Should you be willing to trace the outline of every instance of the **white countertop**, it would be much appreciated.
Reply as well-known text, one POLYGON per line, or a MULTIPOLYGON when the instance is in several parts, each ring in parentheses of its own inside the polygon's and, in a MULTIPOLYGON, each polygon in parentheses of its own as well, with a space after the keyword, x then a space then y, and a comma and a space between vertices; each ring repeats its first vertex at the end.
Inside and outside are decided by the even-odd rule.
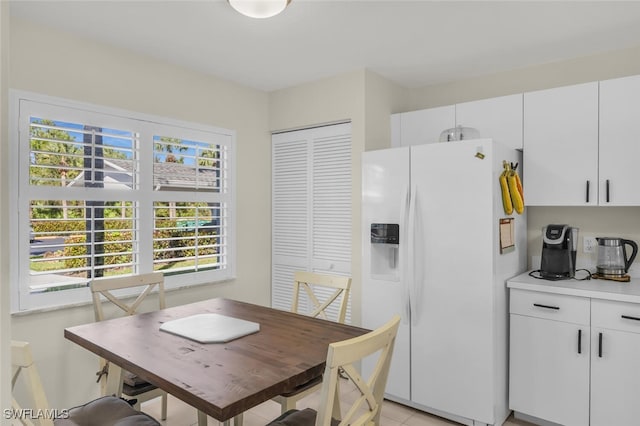
POLYGON ((522 274, 512 278, 507 281, 507 287, 511 288, 551 293, 593 298, 634 303, 640 303, 640 279, 632 277, 630 282, 624 283, 598 279, 594 279, 581 281, 573 279, 567 280, 550 281, 531 277, 528 272, 522 274))

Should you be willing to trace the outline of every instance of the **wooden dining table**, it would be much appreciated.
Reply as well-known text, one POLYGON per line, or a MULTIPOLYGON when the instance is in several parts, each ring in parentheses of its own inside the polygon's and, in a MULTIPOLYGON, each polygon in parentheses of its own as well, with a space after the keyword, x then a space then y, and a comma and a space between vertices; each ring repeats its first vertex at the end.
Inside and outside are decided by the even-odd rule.
POLYGON ((66 328, 63 333, 66 338, 112 363, 107 393, 116 393, 120 382, 121 369, 127 370, 215 419, 225 422, 274 397, 321 375, 324 370, 329 343, 347 339, 367 333, 366 329, 233 300, 217 298, 141 314, 66 328), (160 330, 160 326, 165 322, 204 313, 213 313, 258 323, 260 331, 223 343, 202 343, 160 330))

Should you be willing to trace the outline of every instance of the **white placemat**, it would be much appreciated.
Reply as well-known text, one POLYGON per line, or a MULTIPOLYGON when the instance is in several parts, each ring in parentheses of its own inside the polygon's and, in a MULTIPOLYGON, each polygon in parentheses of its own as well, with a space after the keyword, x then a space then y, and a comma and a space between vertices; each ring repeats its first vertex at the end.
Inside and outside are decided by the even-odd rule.
POLYGON ((191 316, 165 322, 161 325, 160 330, 188 338, 201 343, 214 343, 227 342, 240 337, 260 331, 260 325, 257 323, 218 314, 197 314, 191 316))

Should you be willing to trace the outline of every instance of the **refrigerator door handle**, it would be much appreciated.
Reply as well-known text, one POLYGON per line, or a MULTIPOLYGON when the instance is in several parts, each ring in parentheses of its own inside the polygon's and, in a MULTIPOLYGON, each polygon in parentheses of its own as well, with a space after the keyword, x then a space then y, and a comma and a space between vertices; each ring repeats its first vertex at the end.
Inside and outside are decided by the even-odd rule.
POLYGON ((410 188, 408 184, 404 190, 401 202, 401 222, 399 251, 398 255, 400 264, 400 281, 402 288, 402 322, 407 325, 410 321, 410 305, 409 284, 408 280, 409 276, 408 269, 408 225, 408 216, 410 209, 410 188))
POLYGON ((417 312, 415 288, 415 270, 416 262, 415 258, 416 226, 416 204, 417 188, 415 184, 414 184, 411 191, 409 209, 408 220, 409 224, 408 229, 408 276, 406 280, 409 294, 409 306, 411 314, 411 318, 414 325, 417 318, 417 312))

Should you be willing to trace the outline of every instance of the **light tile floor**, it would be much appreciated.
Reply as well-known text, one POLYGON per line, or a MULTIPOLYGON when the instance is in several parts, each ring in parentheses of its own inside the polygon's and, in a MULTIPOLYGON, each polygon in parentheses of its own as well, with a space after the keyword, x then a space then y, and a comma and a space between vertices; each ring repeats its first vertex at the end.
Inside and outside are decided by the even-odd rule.
MULTIPOLYGON (((384 400, 381 416, 381 426, 438 426, 457 425, 459 424, 400 404, 384 400)), ((169 396, 168 403, 168 412, 167 419, 161 423, 167 426, 192 426, 197 425, 197 414, 196 410, 175 397, 169 396)), ((244 414, 244 426, 264 426, 280 415, 280 405, 272 401, 268 401, 253 408, 244 414)), ((156 418, 160 419, 160 400, 158 399, 142 404, 142 410, 156 418)), ((319 392, 317 392, 298 402, 298 408, 306 407, 317 408, 319 401, 319 392)), ((341 386, 341 401, 352 401, 358 394, 354 387, 341 386)), ((514 419, 512 415, 504 424, 504 426, 530 426, 530 423, 514 419)), ((209 417, 208 424, 214 426, 220 424, 215 420, 209 417)))

